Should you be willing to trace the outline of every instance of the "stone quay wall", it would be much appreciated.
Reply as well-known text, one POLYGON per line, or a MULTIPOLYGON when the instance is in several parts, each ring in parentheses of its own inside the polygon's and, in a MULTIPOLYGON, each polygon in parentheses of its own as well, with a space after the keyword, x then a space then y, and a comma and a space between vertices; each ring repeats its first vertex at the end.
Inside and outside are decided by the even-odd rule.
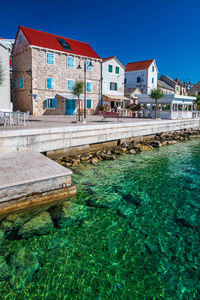
POLYGON ((47 128, 27 129, 19 130, 15 129, 7 131, 0 131, 0 153, 27 150, 33 150, 37 152, 47 152, 45 153, 59 152, 59 154, 79 148, 84 152, 90 151, 89 148, 92 145, 99 145, 100 147, 104 147, 106 143, 110 143, 115 141, 122 142, 128 139, 141 137, 144 136, 150 136, 161 133, 193 128, 194 129, 200 127, 200 119, 194 119, 188 120, 171 120, 149 121, 144 121, 132 123, 126 123, 91 125, 86 124, 86 125, 62 127, 47 128))

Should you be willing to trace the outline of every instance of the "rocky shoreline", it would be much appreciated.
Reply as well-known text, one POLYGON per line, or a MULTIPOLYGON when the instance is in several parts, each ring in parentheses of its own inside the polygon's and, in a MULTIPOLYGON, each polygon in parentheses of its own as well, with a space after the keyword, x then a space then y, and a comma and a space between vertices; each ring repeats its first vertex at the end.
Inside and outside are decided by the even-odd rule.
POLYGON ((89 164, 96 165, 99 161, 106 160, 115 160, 119 155, 128 154, 134 155, 140 152, 147 151, 151 151, 162 146, 175 144, 179 142, 187 141, 195 137, 200 137, 200 129, 183 129, 185 130, 176 131, 168 133, 161 133, 157 134, 152 138, 145 137, 140 140, 134 139, 130 141, 127 141, 115 147, 111 147, 110 149, 106 150, 103 149, 95 152, 91 152, 82 154, 63 156, 56 160, 60 164, 68 168, 75 167, 82 164, 89 164))

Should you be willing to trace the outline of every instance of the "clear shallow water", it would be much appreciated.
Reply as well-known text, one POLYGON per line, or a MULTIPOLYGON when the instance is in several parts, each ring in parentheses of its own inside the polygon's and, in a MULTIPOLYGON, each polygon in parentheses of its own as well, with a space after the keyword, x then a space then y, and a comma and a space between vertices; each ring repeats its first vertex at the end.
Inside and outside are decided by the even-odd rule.
POLYGON ((75 170, 73 180, 78 186, 78 196, 72 199, 71 211, 72 217, 65 222, 54 220, 54 227, 49 234, 24 238, 12 236, 5 241, 0 251, 8 261, 10 254, 23 247, 30 250, 37 256, 40 267, 31 280, 22 289, 17 289, 6 280, 0 282, 0 294, 2 299, 171 299, 200 299, 200 161, 200 140, 194 140, 190 142, 164 147, 156 151, 144 153, 135 156, 127 155, 121 156, 117 161, 104 161, 95 166, 80 167, 75 170), (73 218, 73 214, 79 217, 73 218))

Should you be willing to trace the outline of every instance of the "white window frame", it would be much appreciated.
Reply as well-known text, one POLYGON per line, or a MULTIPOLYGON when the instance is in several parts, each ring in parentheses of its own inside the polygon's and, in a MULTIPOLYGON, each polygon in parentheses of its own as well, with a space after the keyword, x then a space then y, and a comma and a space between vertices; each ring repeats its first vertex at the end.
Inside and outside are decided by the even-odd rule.
POLYGON ((49 65, 55 65, 55 53, 51 52, 47 51, 49 52, 46 52, 46 64, 49 65), (54 58, 53 60, 53 64, 49 64, 47 61, 47 55, 49 54, 53 54, 54 58))
POLYGON ((75 57, 70 55, 68 55, 67 58, 67 67, 71 69, 75 68, 75 57), (74 63, 73 67, 69 66, 68 64, 68 60, 69 56, 71 58, 73 58, 74 62, 74 63))

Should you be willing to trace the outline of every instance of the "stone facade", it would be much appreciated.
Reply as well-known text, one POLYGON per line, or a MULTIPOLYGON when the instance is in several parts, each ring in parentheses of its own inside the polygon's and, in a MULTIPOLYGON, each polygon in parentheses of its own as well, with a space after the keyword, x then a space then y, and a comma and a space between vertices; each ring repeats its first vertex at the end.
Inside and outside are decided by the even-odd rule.
MULTIPOLYGON (((22 31, 19 30, 17 36, 13 54, 13 79, 17 83, 13 90, 13 94, 14 110, 26 111, 29 110, 33 115, 54 114, 66 115, 66 107, 65 102, 68 99, 76 99, 72 91, 68 91, 68 80, 74 80, 72 81, 80 80, 84 81, 84 61, 88 60, 91 61, 93 66, 91 70, 86 70, 86 82, 91 82, 91 92, 86 92, 86 99, 91 100, 91 108, 95 111, 99 103, 101 95, 101 59, 91 58, 65 52, 37 47, 29 44, 22 31), (47 108, 46 101, 47 98, 57 99, 57 107, 53 108, 47 108), (47 53, 54 53, 54 64, 47 64, 47 53), (47 89, 47 78, 54 78, 54 85, 53 89, 47 89), (68 56, 74 57, 74 67, 69 69, 67 62, 68 56), (23 88, 19 88, 18 82, 19 78, 23 78, 23 88), (59 99, 59 95, 63 95, 63 100, 59 99), (19 45, 19 36, 21 36, 21 42, 19 45), (77 68, 80 63, 81 69, 77 68)), ((83 99, 83 95, 81 95, 80 99, 83 99)), ((83 100, 82 103, 83 108, 83 100)))

